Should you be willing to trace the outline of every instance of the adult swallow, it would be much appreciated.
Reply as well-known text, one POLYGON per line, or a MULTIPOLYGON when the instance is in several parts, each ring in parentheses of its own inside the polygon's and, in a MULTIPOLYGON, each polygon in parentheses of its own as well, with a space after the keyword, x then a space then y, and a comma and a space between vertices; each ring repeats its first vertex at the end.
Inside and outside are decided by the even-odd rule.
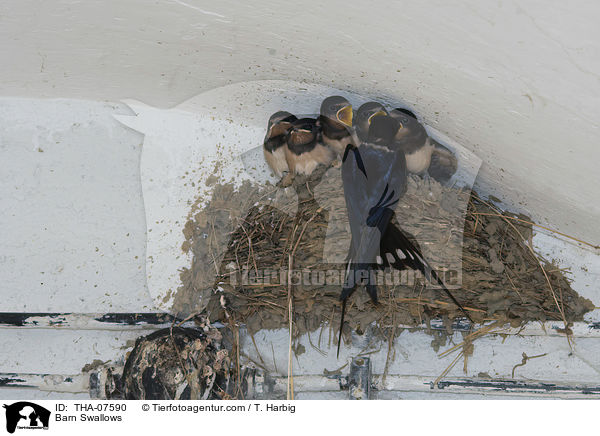
POLYGON ((341 96, 330 96, 323 100, 320 110, 320 115, 318 119, 318 123, 321 128, 323 143, 340 155, 345 151, 347 145, 350 143, 357 145, 357 140, 352 128, 353 112, 352 106, 348 100, 341 96))
POLYGON ((290 113, 285 111, 278 111, 269 118, 267 132, 264 140, 263 149, 265 159, 269 166, 278 177, 280 177, 289 170, 285 154, 285 150, 287 147, 287 138, 293 122, 297 120, 297 117, 290 113))
POLYGON ((428 280, 437 282, 468 319, 472 320, 423 256, 419 247, 413 237, 404 231, 392 221, 395 217, 394 208, 406 191, 408 172, 404 153, 396 147, 398 131, 404 128, 398 121, 389 116, 378 116, 371 119, 367 140, 350 153, 351 144, 347 148, 342 166, 342 178, 349 222, 352 236, 346 271, 346 278, 340 297, 342 304, 342 310, 338 343, 338 357, 339 352, 347 300, 360 284, 364 286, 373 303, 377 303, 377 289, 373 272, 377 269, 383 269, 390 267, 401 270, 409 268, 421 271, 428 280))
POLYGON ((286 162, 291 174, 296 175, 310 175, 320 165, 327 167, 332 163, 336 156, 334 151, 329 147, 323 144, 320 130, 316 120, 311 118, 304 118, 296 120, 292 123, 287 138, 285 152, 286 162))
POLYGON ((405 191, 407 184, 407 173, 404 153, 394 149, 393 145, 398 123, 389 116, 373 117, 369 128, 367 140, 358 147, 348 145, 344 155, 342 167, 342 179, 347 210, 351 233, 351 241, 346 270, 346 279, 340 297, 342 304, 342 310, 338 348, 338 357, 341 341, 341 337, 347 301, 358 285, 363 285, 373 302, 377 303, 377 294, 375 284, 370 276, 377 266, 376 258, 380 253, 381 237, 385 233, 393 213, 393 208, 405 191))
POLYGON ((434 148, 426 131, 422 124, 418 121, 415 114, 406 109, 401 108, 397 108, 391 111, 389 115, 397 121, 400 127, 395 136, 395 145, 404 152, 408 171, 413 174, 424 174, 430 166, 431 158, 434 148))
POLYGON ((360 106, 356 113, 354 120, 354 128, 359 140, 364 143, 368 139, 369 127, 373 118, 382 115, 388 115, 388 112, 384 106, 377 102, 367 102, 360 106))

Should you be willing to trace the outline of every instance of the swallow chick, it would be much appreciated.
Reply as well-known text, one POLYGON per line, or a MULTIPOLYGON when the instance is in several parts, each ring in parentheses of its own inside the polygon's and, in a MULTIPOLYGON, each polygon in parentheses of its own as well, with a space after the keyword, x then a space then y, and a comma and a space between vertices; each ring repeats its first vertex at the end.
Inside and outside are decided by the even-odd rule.
POLYGON ((358 145, 356 137, 353 131, 353 127, 352 123, 353 117, 353 111, 352 106, 348 100, 341 96, 330 96, 323 100, 320 110, 320 115, 318 119, 318 123, 321 129, 323 143, 332 149, 338 155, 342 155, 349 143, 358 145))
POLYGON ((428 175, 442 184, 446 184, 456 172, 458 168, 458 162, 456 157, 453 152, 443 145, 431 138, 430 140, 434 146, 434 149, 431 158, 431 162, 428 171, 428 175))
POLYGON ((388 112, 384 106, 377 102, 367 102, 360 106, 356 113, 356 117, 354 119, 354 128, 359 140, 364 143, 368 138, 369 128, 373 118, 379 116, 388 115, 388 112))
POLYGON ((311 118, 303 118, 293 122, 288 134, 286 144, 285 153, 287 165, 291 174, 296 175, 310 176, 320 164, 325 168, 328 168, 335 158, 335 152, 323 143, 320 130, 316 120, 311 118))
POLYGON ((410 269, 419 270, 429 281, 437 282, 451 299, 469 320, 472 320, 423 256, 419 247, 414 238, 400 228, 395 221, 395 207, 406 191, 408 171, 404 153, 396 145, 397 132, 404 128, 398 121, 389 116, 377 116, 371 120, 367 141, 354 149, 349 145, 344 156, 342 168, 342 179, 351 233, 351 241, 346 270, 346 279, 340 295, 342 309, 338 342, 338 357, 347 300, 360 284, 364 286, 373 303, 377 304, 377 288, 372 272, 376 270, 391 267, 399 270, 410 269))
POLYGON ((410 173, 418 175, 424 175, 429 168, 434 147, 423 125, 417 119, 415 114, 406 109, 400 108, 396 108, 390 112, 390 116, 399 122, 399 128, 395 136, 395 143, 398 148, 403 151, 405 155, 407 168, 410 173))
POLYGON ((285 150, 287 147, 287 137, 293 122, 297 120, 297 117, 290 113, 285 111, 278 111, 269 118, 267 132, 264 140, 263 149, 265 160, 276 176, 280 177, 289 170, 285 154, 285 150))

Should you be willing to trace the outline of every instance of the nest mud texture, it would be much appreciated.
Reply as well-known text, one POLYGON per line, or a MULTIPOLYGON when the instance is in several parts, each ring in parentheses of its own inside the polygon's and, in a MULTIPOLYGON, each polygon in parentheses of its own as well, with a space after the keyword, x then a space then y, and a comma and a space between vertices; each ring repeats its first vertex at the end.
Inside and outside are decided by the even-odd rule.
MULTIPOLYGON (((175 297, 174 311, 182 314, 200 311, 207 313, 211 321, 244 322, 250 333, 263 329, 287 328, 289 324, 289 303, 291 298, 295 336, 314 331, 326 323, 336 329, 340 314, 339 299, 350 235, 345 213, 345 205, 338 168, 314 178, 298 180, 288 189, 245 183, 236 190, 230 185, 215 185, 213 197, 204 209, 195 213, 186 226, 186 243, 183 248, 193 252, 192 268, 182 272, 183 285, 175 297)), ((511 220, 473 193, 440 185, 436 180, 411 179, 396 211, 395 221, 416 239, 424 255, 450 286, 452 292, 475 321, 504 320, 515 326, 534 320, 581 320, 584 313, 593 309, 592 303, 578 295, 558 268, 536 257, 529 248, 532 226, 511 220)), ((374 321, 381 326, 418 326, 435 317, 450 321, 462 314, 438 287, 433 287, 419 272, 387 275, 378 287, 379 303, 375 306, 361 288, 349 300, 344 330, 346 335, 352 329, 363 331, 374 321)))

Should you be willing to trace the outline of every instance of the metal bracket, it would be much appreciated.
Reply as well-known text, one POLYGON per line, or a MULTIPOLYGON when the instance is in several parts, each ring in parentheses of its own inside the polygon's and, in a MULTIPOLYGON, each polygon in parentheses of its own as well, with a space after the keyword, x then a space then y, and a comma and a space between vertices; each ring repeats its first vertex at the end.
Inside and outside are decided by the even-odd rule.
POLYGON ((349 400, 367 400, 370 398, 371 376, 371 365, 370 358, 366 357, 357 357, 352 359, 350 366, 350 371, 348 381, 349 400))

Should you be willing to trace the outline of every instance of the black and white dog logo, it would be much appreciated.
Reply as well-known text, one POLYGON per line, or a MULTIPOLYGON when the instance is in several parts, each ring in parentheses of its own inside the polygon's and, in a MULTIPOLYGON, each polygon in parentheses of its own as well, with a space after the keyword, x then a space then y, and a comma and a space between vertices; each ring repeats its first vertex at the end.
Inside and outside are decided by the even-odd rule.
POLYGON ((51 412, 43 407, 31 402, 22 401, 7 405, 2 405, 6 410, 6 430, 10 433, 14 433, 17 428, 22 429, 48 429, 49 421, 51 412))

